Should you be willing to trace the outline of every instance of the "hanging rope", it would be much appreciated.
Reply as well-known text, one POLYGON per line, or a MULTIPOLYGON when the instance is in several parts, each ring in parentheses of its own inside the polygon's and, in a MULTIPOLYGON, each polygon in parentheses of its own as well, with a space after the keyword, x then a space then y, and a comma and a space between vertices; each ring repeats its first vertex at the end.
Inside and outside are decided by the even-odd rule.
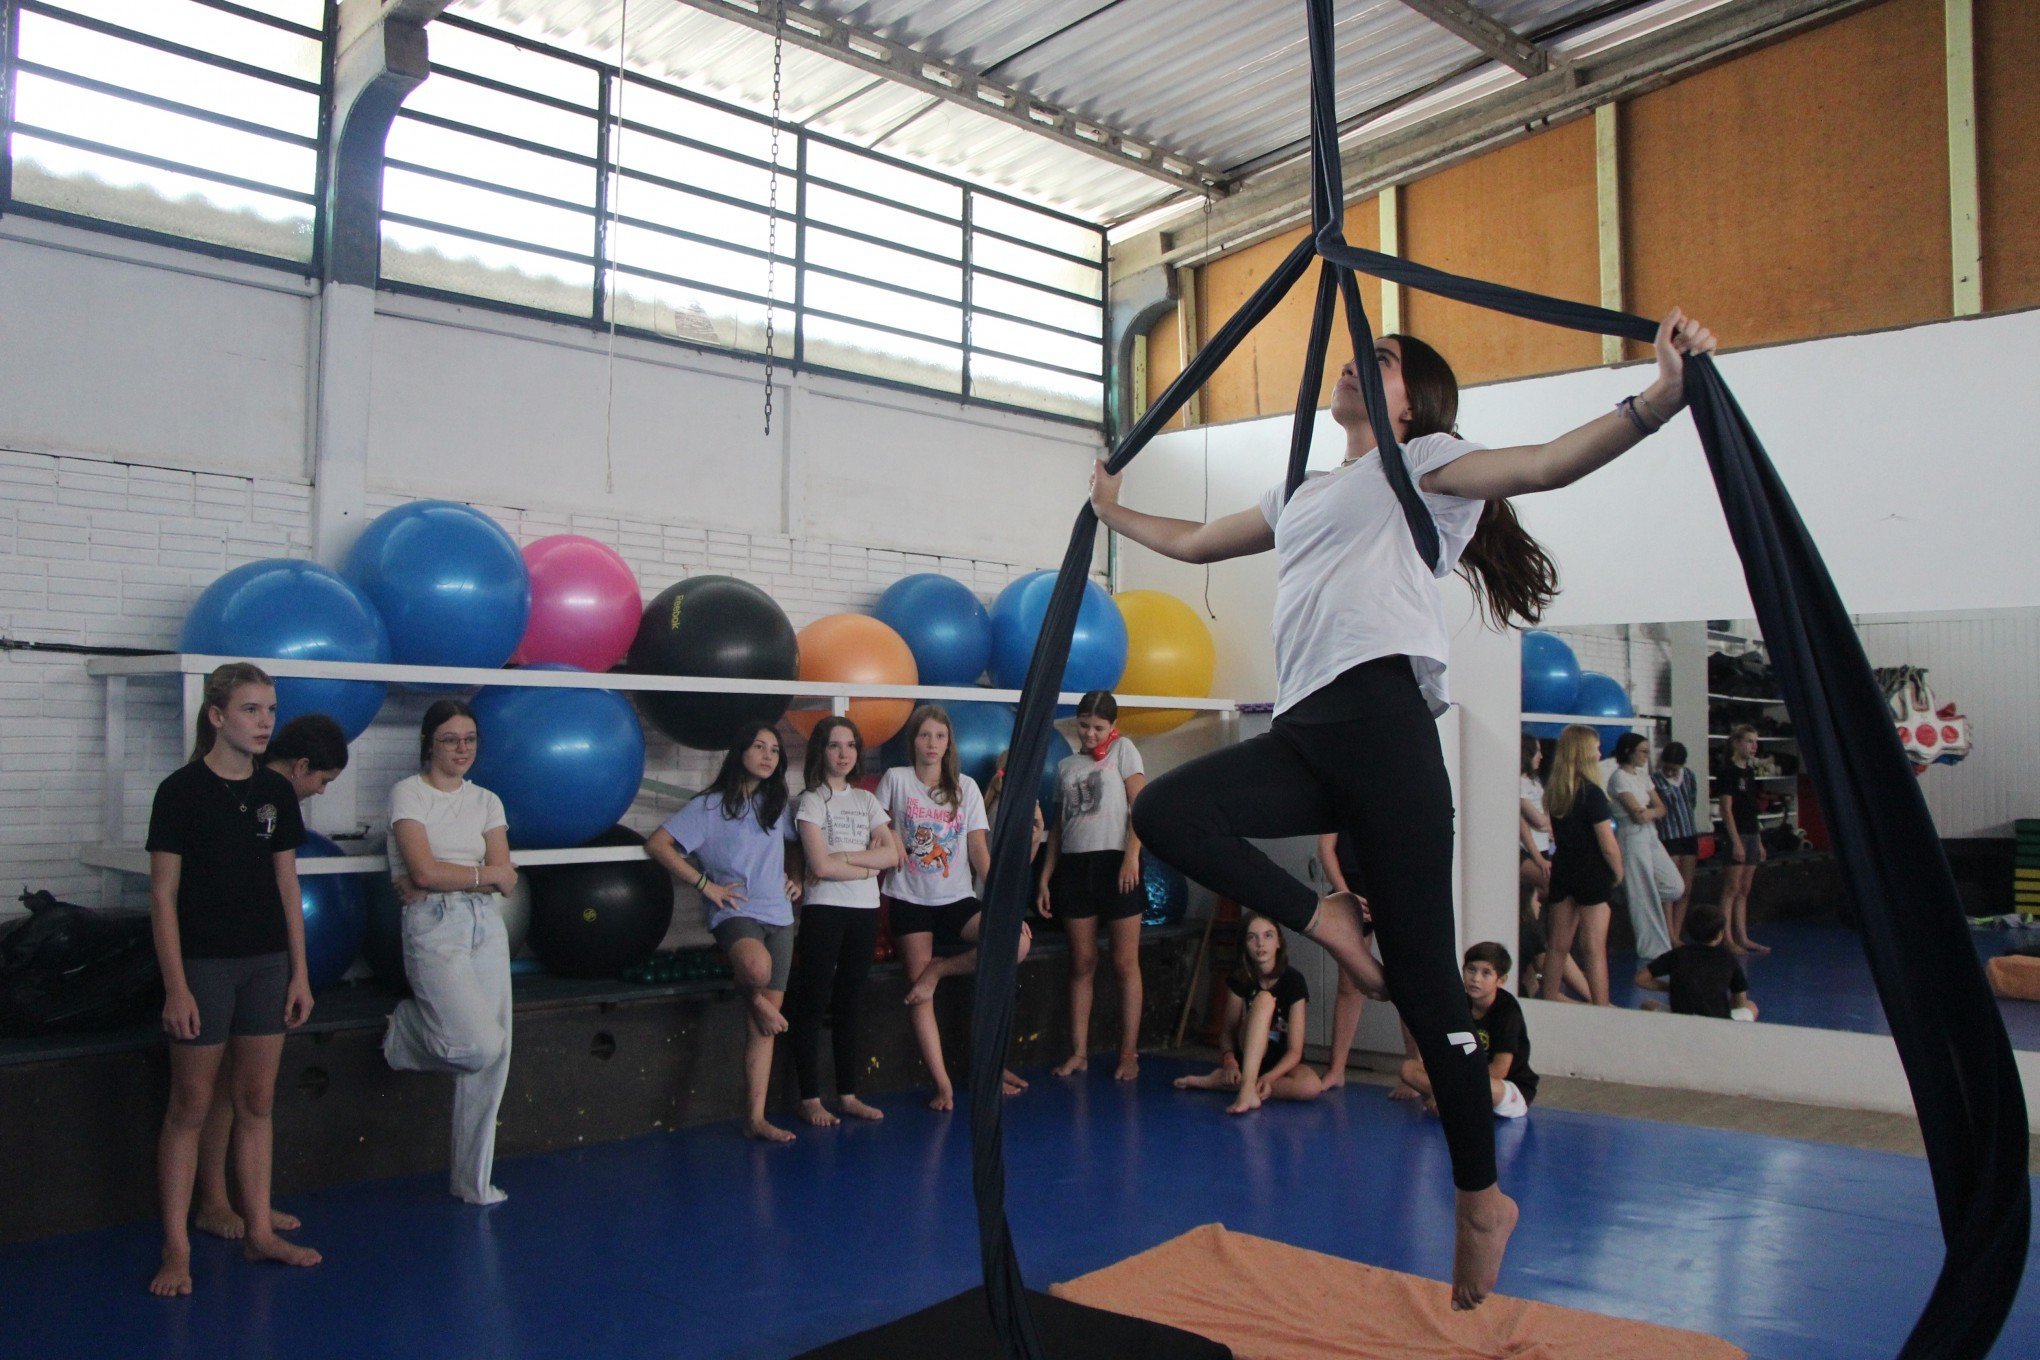
MULTIPOLYGON (((599 264, 606 274, 605 302, 609 315, 606 335, 604 428, 605 494, 613 494, 615 489, 613 446, 615 391, 615 353, 618 323, 617 272, 614 263, 614 232, 619 215, 623 175, 611 175, 607 188, 606 209, 601 227, 602 241, 598 248, 599 264)), ((627 82, 625 78, 629 21, 629 0, 623 0, 620 6, 615 104, 610 113, 608 154, 611 165, 622 165, 620 149, 624 123, 623 104, 627 82)), ((608 167, 602 167, 599 173, 608 176, 608 167)))
MULTIPOLYGON (((1914 1097, 1936 1193, 1945 1251, 1943 1266, 1922 1313, 1898 1353, 1902 1360, 1972 1360, 1988 1353, 2017 1292, 2031 1230, 2026 1107, 2009 1041, 1975 955, 1953 877, 1849 615, 1782 482, 1710 356, 1687 357, 1687 399, 1836 851, 1846 888, 1862 917, 1865 951, 1914 1097)), ((1657 325, 1645 318, 1454 275, 1345 243, 1332 68, 1332 0, 1305 0, 1310 46, 1313 228, 1125 435, 1106 462, 1109 472, 1122 471, 1319 258, 1323 260, 1291 445, 1290 487, 1299 482, 1329 340, 1334 293, 1343 299, 1365 400, 1385 470, 1420 556, 1436 566, 1439 537, 1395 440, 1354 271, 1500 312, 1570 329, 1650 341, 1657 325)), ((1011 1039, 1019 932, 1030 888, 1031 800, 1004 799, 996 810, 984 909, 969 1091, 981 1257, 991 1320, 1012 1360, 1042 1360, 1005 1214, 1001 1074, 1011 1039)), ((1097 519, 1087 503, 1078 514, 1026 677, 1008 768, 1040 768, 1093 548, 1097 519)))
POLYGON ((768 215, 763 423, 764 435, 771 435, 774 396, 777 238, 779 219, 778 207, 784 37, 785 16, 783 5, 775 8, 775 24, 773 36, 772 83, 769 162, 768 215))

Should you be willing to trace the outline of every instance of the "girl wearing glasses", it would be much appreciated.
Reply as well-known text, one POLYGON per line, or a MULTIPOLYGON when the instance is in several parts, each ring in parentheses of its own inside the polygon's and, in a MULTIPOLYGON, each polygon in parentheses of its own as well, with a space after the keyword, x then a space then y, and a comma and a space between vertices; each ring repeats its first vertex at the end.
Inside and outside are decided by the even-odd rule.
POLYGON ((465 701, 448 698, 433 703, 422 717, 419 773, 397 783, 391 795, 391 868, 403 900, 402 939, 405 971, 414 993, 393 1011, 383 1045, 386 1061, 395 1069, 455 1074, 450 1192, 477 1206, 501 1202, 507 1196, 491 1183, 496 1122, 509 1071, 512 1012, 508 941, 497 898, 514 890, 518 876, 510 860, 505 812, 497 795, 466 780, 478 752, 477 722, 465 701))

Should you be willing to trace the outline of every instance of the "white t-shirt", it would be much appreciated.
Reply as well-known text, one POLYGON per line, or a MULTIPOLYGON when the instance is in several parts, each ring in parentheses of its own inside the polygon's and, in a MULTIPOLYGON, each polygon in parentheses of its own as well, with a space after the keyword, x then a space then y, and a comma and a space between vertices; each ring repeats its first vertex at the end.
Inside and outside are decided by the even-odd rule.
MULTIPOLYGON (((1281 483, 1263 495, 1260 510, 1275 532, 1278 567, 1273 623, 1278 689, 1275 711, 1277 716, 1354 666, 1386 655, 1407 654, 1432 712, 1442 714, 1447 706, 1446 670, 1450 635, 1435 579, 1451 574, 1478 525, 1485 501, 1422 492, 1440 535, 1443 559, 1435 574, 1422 560, 1376 451, 1330 473, 1312 474, 1285 505, 1281 483)), ((1412 439, 1402 450, 1413 481, 1481 447, 1443 433, 1412 439)))
POLYGON ((955 808, 938 801, 934 791, 917 779, 911 766, 888 768, 881 780, 876 797, 903 843, 905 855, 902 867, 887 873, 884 892, 902 900, 928 906, 946 905, 974 896, 973 881, 968 852, 968 834, 990 829, 981 793, 971 776, 959 775, 961 800, 955 808))
MULTIPOLYGON (((820 826, 830 851, 862 851, 871 847, 873 830, 888 824, 885 809, 871 792, 853 787, 836 794, 824 788, 804 791, 794 803, 795 822, 820 826)), ((876 874, 860 880, 816 880, 804 887, 803 903, 875 909, 880 902, 879 879, 876 874)))
POLYGON ((1646 824, 1631 816, 1618 795, 1626 793, 1635 799, 1640 808, 1648 808, 1654 787, 1648 770, 1635 771, 1618 765, 1609 773, 1606 783, 1614 818, 1619 829, 1627 829, 1646 824))
MULTIPOLYGON (((1533 775, 1520 775, 1519 797, 1521 801, 1543 811, 1544 786, 1533 775)), ((1532 838, 1538 849, 1548 856, 1552 849, 1552 839, 1549 831, 1540 829, 1533 825, 1531 831, 1532 838)))
MULTIPOLYGON (((420 773, 400 781, 393 787, 390 803, 390 821, 393 831, 398 820, 412 820, 424 826, 433 859, 440 862, 462 865, 479 865, 485 863, 485 833, 507 824, 502 801, 492 792, 467 780, 451 793, 434 788, 420 773)), ((391 877, 401 877, 407 872, 401 854, 391 855, 391 877)))
POLYGON ((1115 739, 1102 762, 1085 750, 1067 757, 1057 765, 1056 779, 1058 812, 1060 823, 1060 854, 1077 854, 1124 849, 1130 812, 1125 780, 1144 773, 1144 763, 1132 742, 1123 736, 1115 739))

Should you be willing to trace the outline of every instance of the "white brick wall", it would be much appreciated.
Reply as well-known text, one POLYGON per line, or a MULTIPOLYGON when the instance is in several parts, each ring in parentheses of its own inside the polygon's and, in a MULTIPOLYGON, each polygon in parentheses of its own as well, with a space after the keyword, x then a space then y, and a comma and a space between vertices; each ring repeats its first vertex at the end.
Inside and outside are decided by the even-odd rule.
MULTIPOLYGON (((252 560, 309 556, 310 487, 300 483, 0 450, 0 633, 13 640, 170 649, 189 605, 222 571, 252 560)), ((98 901, 98 875, 78 864, 79 848, 98 841, 105 688, 86 674, 79 654, 0 651, 0 881, 10 891, 0 913, 12 912, 14 884, 47 888, 73 900, 98 901)), ((1040 565, 925 555, 844 543, 741 533, 553 508, 480 505, 522 543, 560 532, 584 533, 616 548, 636 571, 647 598, 685 576, 715 571, 745 578, 773 595, 797 627, 828 613, 863 610, 894 580, 916 571, 938 571, 966 582, 987 602, 1012 579, 1040 565)), ((129 772, 122 789, 128 841, 140 841, 154 787, 187 751, 174 681, 129 683, 129 772)), ((394 689, 376 724, 352 748, 362 792, 357 812, 380 831, 380 791, 415 769, 415 731, 428 698, 394 689)), ((682 749, 649 731, 648 775, 691 788, 707 781, 716 757, 682 749)), ((666 802, 641 799, 629 820, 646 830, 671 808, 666 802)), ((378 514, 404 498, 371 493, 369 510, 378 514)), ((143 900, 137 880, 128 884, 128 901, 143 900)))
POLYGON ((1634 704, 1644 707, 1668 707, 1671 701, 1670 649, 1662 628, 1653 624, 1614 624, 1555 627, 1548 630, 1571 645, 1582 669, 1606 673, 1622 683, 1634 704))

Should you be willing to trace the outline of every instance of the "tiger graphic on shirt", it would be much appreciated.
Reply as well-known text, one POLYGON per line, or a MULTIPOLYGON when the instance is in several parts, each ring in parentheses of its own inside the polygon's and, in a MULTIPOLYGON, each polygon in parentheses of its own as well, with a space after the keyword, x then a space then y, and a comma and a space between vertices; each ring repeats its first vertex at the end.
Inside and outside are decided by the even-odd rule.
POLYGON ((956 859, 962 837, 959 811, 915 797, 909 797, 906 806, 906 825, 903 838, 910 872, 946 879, 956 859))

